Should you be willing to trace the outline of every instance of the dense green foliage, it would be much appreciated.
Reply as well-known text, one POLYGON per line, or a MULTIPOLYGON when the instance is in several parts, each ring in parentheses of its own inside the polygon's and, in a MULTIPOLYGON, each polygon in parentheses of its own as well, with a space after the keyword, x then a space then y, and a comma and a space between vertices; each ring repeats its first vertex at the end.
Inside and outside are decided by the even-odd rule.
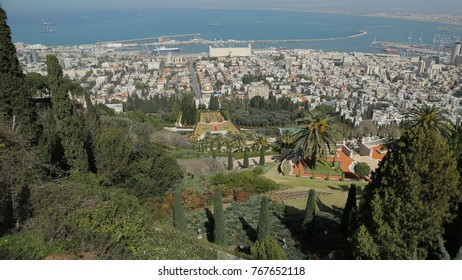
POLYGON ((225 220, 222 199, 222 192, 220 187, 216 187, 215 189, 214 200, 214 230, 213 228, 214 243, 225 246, 226 244, 227 246, 227 239, 225 224, 225 220))
POLYGON ((341 140, 341 136, 336 126, 333 118, 328 116, 321 111, 314 111, 303 119, 298 121, 303 125, 295 132, 294 137, 295 149, 301 151, 305 159, 309 158, 313 168, 316 168, 316 162, 319 157, 325 160, 332 149, 336 149, 336 142, 341 140))
POLYGON ((232 152, 233 151, 229 150, 228 155, 228 161, 227 168, 228 170, 232 170, 233 168, 233 157, 232 152))
POLYGON ((264 165, 265 163, 265 148, 263 145, 260 149, 260 152, 259 165, 264 165))
POLYGON ((230 173, 226 174, 222 173, 217 174, 211 177, 210 184, 221 186, 224 192, 229 192, 238 189, 242 189, 248 191, 252 193, 262 193, 273 190, 277 190, 277 184, 273 181, 259 176, 251 171, 244 171, 239 173, 230 173))
POLYGON ((98 187, 97 182, 89 176, 85 177, 81 176, 58 184, 50 183, 34 190, 32 197, 34 208, 38 210, 30 222, 30 226, 23 233, 12 236, 6 236, 0 239, 0 258, 13 259, 40 259, 54 253, 63 253, 72 258, 78 258, 82 257, 100 259, 215 259, 213 251, 197 241, 194 237, 189 237, 169 228, 163 227, 156 223, 142 212, 136 198, 128 195, 122 190, 115 188, 107 189, 98 187))
POLYGON ((270 215, 268 203, 268 199, 265 195, 261 200, 260 215, 257 230, 257 239, 262 242, 264 238, 270 235, 270 231, 269 216, 270 215))
POLYGON ((247 147, 244 151, 243 166, 244 168, 248 168, 249 166, 249 160, 248 151, 247 147))
POLYGON ((406 120, 404 124, 405 128, 421 127, 425 129, 433 130, 446 139, 449 139, 451 135, 454 130, 452 123, 446 118, 448 114, 447 110, 444 110, 438 107, 434 104, 431 106, 424 104, 421 106, 412 108, 406 115, 406 120))
POLYGON ((316 197, 314 189, 310 189, 308 196, 307 203, 305 209, 303 222, 303 226, 304 228, 308 233, 313 229, 315 221, 316 200, 316 197))
POLYGON ((63 72, 58 60, 54 55, 47 55, 46 59, 48 75, 48 82, 51 92, 53 107, 53 112, 56 122, 58 134, 63 147, 66 161, 72 172, 85 172, 89 170, 89 162, 87 152, 84 145, 85 141, 83 128, 77 114, 76 113, 63 82, 63 72))
POLYGON ((209 106, 209 110, 214 111, 220 110, 219 109, 220 107, 218 97, 214 96, 213 94, 210 99, 209 106))
POLYGON ((31 184, 39 178, 39 164, 35 154, 31 151, 26 142, 20 136, 8 129, 0 127, 0 220, 0 236, 4 233, 22 223, 32 214, 32 209, 29 200, 31 184))
POLYGON ((277 242, 277 241, 272 238, 267 236, 261 240, 257 240, 251 249, 251 255, 253 259, 260 260, 286 260, 286 255, 284 251, 281 246, 277 242))
POLYGON ((16 55, 16 49, 11 40, 11 34, 10 29, 7 23, 7 18, 6 11, 0 6, 0 122, 8 123, 14 130, 22 133, 26 140, 33 142, 37 141, 38 128, 36 123, 37 117, 35 110, 35 103, 33 102, 31 90, 26 85, 23 72, 16 55))
POLYGON ((14 76, 19 78, 23 77, 23 73, 16 55, 16 49, 11 39, 11 32, 9 27, 7 23, 7 15, 5 10, 0 6, 0 73, 8 73, 14 76))
POLYGON ((187 227, 185 218, 184 213, 183 206, 181 200, 181 195, 179 190, 176 190, 174 194, 173 215, 173 224, 175 228, 183 232, 186 232, 187 227))
POLYGON ((366 188, 364 196, 365 202, 361 207, 357 223, 358 227, 354 235, 351 239, 355 248, 355 253, 358 258, 377 259, 422 259, 427 257, 428 252, 436 248, 437 244, 437 237, 443 234, 443 224, 453 219, 456 205, 460 201, 461 193, 456 163, 448 146, 441 139, 438 133, 431 129, 415 128, 405 132, 395 144, 393 149, 381 162, 377 170, 372 176, 372 181, 366 188))
POLYGON ((358 176, 363 178, 369 176, 371 172, 371 169, 367 163, 361 162, 357 162, 354 167, 354 171, 358 176))

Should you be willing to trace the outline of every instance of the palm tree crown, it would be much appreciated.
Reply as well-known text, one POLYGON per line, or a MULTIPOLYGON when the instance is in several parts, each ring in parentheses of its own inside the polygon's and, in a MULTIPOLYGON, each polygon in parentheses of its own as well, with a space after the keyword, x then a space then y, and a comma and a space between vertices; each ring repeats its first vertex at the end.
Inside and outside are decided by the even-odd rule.
POLYGON ((310 158, 314 168, 316 167, 316 159, 319 157, 326 160, 329 150, 334 149, 335 151, 336 141, 340 141, 342 137, 334 123, 334 119, 319 111, 315 111, 303 119, 298 121, 303 125, 295 132, 294 137, 295 149, 303 152, 303 158, 310 158))
POLYGON ((437 107, 433 104, 432 106, 425 104, 421 105, 423 106, 415 107, 408 112, 405 116, 406 119, 404 124, 406 128, 418 127, 422 127, 426 129, 434 130, 444 138, 449 139, 453 132, 454 128, 451 122, 447 117, 448 115, 448 111, 437 107))

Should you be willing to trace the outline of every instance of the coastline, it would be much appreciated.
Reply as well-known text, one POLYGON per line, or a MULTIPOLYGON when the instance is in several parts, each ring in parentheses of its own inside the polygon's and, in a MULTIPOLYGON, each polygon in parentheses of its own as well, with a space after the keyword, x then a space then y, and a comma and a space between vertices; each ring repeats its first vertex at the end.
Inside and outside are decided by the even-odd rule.
MULTIPOLYGON (((269 8, 255 7, 241 8, 237 7, 233 8, 229 7, 209 7, 202 7, 199 9, 215 10, 250 10, 273 11, 285 11, 290 12, 311 13, 322 14, 345 15, 358 16, 380 18, 395 19, 411 21, 416 22, 425 22, 446 24, 453 25, 462 26, 462 14, 459 18, 459 22, 448 21, 438 20, 431 20, 424 18, 418 18, 403 16, 387 12, 364 12, 342 11, 314 10, 305 9, 285 8, 269 8)), ((432 16, 432 14, 410 13, 402 13, 418 16, 432 16)), ((440 13, 439 13, 433 15, 445 15, 440 13)), ((445 14, 448 16, 452 16, 454 15, 445 14)))

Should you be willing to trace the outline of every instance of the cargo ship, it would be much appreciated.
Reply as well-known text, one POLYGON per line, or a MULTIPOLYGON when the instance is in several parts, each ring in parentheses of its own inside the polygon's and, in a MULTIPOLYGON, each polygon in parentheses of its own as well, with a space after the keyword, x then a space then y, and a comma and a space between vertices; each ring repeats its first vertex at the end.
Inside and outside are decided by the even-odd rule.
POLYGON ((167 48, 162 46, 157 48, 152 51, 154 53, 161 54, 159 53, 164 53, 179 52, 180 50, 180 48, 167 48))

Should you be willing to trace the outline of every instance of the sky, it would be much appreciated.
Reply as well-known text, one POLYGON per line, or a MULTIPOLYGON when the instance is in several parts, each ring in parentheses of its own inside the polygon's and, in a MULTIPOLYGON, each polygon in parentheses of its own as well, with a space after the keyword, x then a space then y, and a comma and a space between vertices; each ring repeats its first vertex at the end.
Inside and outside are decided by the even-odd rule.
POLYGON ((137 9, 163 7, 226 8, 269 8, 292 9, 340 10, 363 11, 380 11, 437 13, 442 12, 462 15, 462 0, 456 0, 376 0, 272 0, 0 0, 0 2, 5 10, 12 12, 75 11, 85 10, 120 9, 137 9))

